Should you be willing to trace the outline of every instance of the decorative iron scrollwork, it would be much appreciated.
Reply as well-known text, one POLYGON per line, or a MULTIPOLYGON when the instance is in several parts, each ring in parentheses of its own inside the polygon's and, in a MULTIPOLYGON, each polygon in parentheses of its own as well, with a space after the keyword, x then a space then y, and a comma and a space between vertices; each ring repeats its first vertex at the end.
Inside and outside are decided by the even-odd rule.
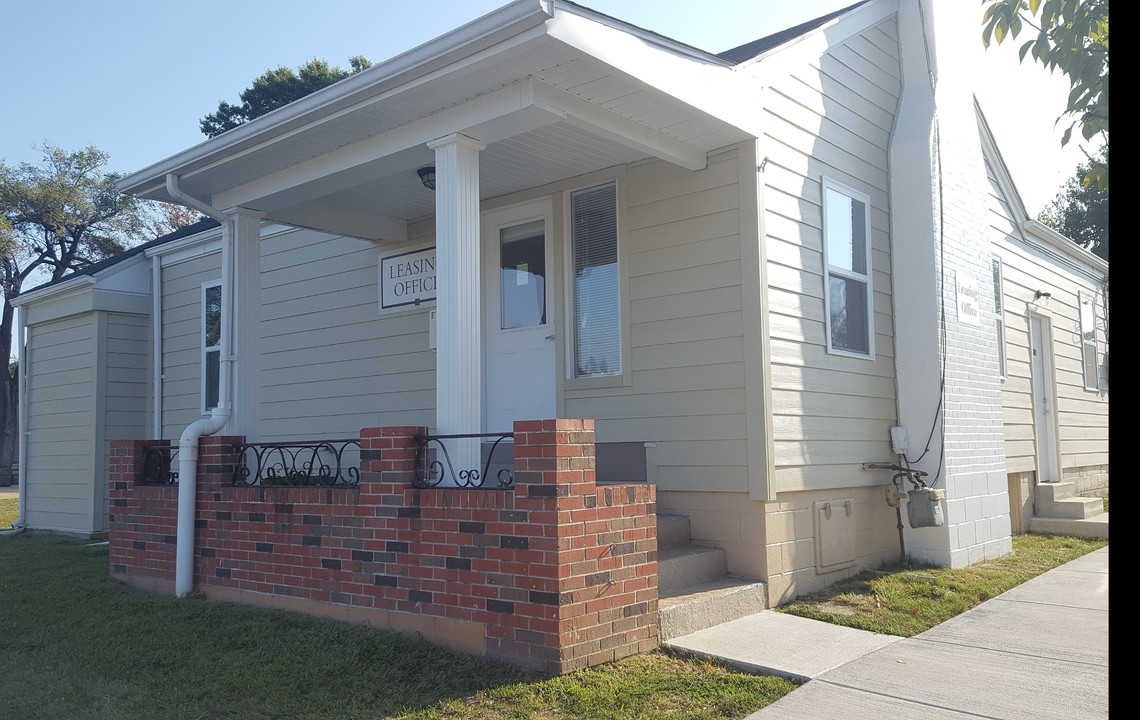
POLYGON ((143 464, 142 472, 139 479, 139 484, 146 485, 176 485, 178 481, 178 467, 174 461, 178 453, 178 448, 165 445, 144 447, 143 464))
POLYGON ((422 435, 416 437, 417 447, 414 482, 416 487, 452 487, 479 488, 484 487, 493 466, 500 465, 494 473, 498 488, 511 488, 514 483, 513 452, 508 459, 505 452, 500 452, 499 460, 496 464, 496 452, 508 440, 513 441, 513 433, 492 433, 486 434, 422 435), (455 469, 447 444, 447 440, 481 440, 480 447, 490 446, 481 467, 455 469))
POLYGON ((355 486, 360 482, 359 465, 346 462, 346 450, 351 456, 353 447, 358 457, 360 442, 355 439, 272 443, 250 443, 239 446, 240 459, 235 469, 233 484, 239 486, 355 486))

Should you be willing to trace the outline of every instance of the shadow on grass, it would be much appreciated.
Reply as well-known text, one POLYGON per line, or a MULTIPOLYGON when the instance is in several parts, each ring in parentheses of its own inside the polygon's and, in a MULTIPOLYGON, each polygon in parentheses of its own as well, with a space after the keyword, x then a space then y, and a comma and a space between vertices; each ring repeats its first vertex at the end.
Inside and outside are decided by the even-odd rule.
POLYGON ((874 632, 909 637, 929 629, 1044 572, 1106 545, 1107 541, 1062 536, 1020 535, 1013 538, 1013 551, 1005 557, 964 568, 952 569, 911 562, 886 566, 876 571, 864 571, 818 592, 803 596, 778 610, 795 615, 874 632))
POLYGON ((28 534, 0 540, 0 696, 9 717, 346 717, 382 717, 472 695, 478 691, 538 678, 515 668, 444 650, 416 638, 287 613, 222 603, 181 601, 134 591, 107 577, 107 548, 51 536, 28 534))
POLYGON ((184 601, 135 591, 109 578, 107 548, 49 535, 26 534, 0 538, 0 704, 6 716, 22 718, 113 718, 120 720, 167 718, 320 718, 339 719, 388 718, 669 717, 718 718, 742 717, 795 689, 782 679, 742 675, 721 666, 654 653, 563 677, 547 678, 509 666, 441 649, 417 638, 295 614, 217 602, 184 601))

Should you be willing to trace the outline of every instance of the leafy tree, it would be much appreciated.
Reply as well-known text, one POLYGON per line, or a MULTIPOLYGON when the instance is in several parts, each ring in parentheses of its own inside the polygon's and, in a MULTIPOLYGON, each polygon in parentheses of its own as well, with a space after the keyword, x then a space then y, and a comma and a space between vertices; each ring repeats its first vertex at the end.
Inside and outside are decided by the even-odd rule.
MULTIPOLYGON (((28 278, 54 280, 122 251, 144 231, 142 209, 137 199, 121 194, 115 187, 117 175, 103 171, 109 155, 93 147, 71 152, 45 145, 41 164, 23 163, 13 168, 0 160, 0 287, 3 293, 3 306, 0 320, 0 357, 11 357, 13 340, 13 308, 10 301, 20 293, 28 278)), ((0 467, 10 465, 16 458, 18 385, 16 373, 0 378, 0 467)))
POLYGON ((148 240, 157 238, 173 232, 179 229, 193 224, 205 218, 201 213, 181 205, 171 203, 150 201, 144 201, 145 207, 143 218, 143 237, 148 240))
MULTIPOLYGON (((983 42, 987 48, 992 38, 1000 45, 1007 37, 1016 39, 1026 25, 1036 30, 1036 37, 1023 43, 1018 51, 1021 61, 1028 54, 1050 71, 1059 70, 1068 77, 1071 88, 1065 112, 1057 122, 1068 118, 1070 123, 1062 136, 1062 145, 1070 140, 1073 129, 1078 126, 1085 141, 1099 135, 1107 145, 1109 126, 1109 0, 983 0, 983 42)), ((1089 168, 1082 181, 1087 185, 1094 183, 1108 192, 1108 163, 1090 158, 1089 168)))
POLYGON ((283 66, 268 70, 240 94, 241 105, 235 105, 221 100, 217 111, 208 115, 200 121, 200 128, 203 134, 211 138, 350 76, 371 67, 371 62, 362 56, 354 56, 349 59, 351 70, 345 70, 337 66, 331 66, 323 60, 314 59, 297 68, 297 72, 283 66))
MULTIPOLYGON (((1106 260, 1108 259, 1109 225, 1109 194, 1094 184, 1085 184, 1083 179, 1089 174, 1093 160, 1077 166, 1074 177, 1068 180, 1048 207, 1039 214, 1038 220, 1070 238, 1075 242, 1106 260)), ((1108 166, 1108 150, 1105 146, 1095 161, 1108 166)))

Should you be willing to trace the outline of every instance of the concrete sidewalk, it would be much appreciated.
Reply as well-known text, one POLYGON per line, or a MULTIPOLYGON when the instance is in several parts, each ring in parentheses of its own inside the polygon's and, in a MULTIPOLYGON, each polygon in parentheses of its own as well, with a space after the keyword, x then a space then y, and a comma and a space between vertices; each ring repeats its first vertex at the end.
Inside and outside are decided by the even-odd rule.
POLYGON ((670 645, 697 653, 716 656, 742 667, 813 679, 790 695, 750 716, 750 720, 823 718, 840 714, 847 718, 1055 718, 1067 720, 1108 717, 1108 548, 1104 548, 1046 573, 924 633, 909 639, 891 638, 798 618, 796 624, 757 619, 778 614, 766 612, 670 641, 670 645))

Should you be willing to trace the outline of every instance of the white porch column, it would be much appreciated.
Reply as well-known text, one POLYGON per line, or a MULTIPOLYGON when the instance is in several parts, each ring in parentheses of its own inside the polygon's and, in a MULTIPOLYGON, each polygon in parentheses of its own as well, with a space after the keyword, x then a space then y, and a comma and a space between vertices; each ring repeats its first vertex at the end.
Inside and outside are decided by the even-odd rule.
MULTIPOLYGON (((482 431, 483 419, 482 394, 482 341, 483 331, 481 284, 479 177, 479 153, 486 144, 460 134, 452 134, 427 144, 435 153, 436 181, 436 244, 437 311, 436 429, 439 434, 477 433, 482 431)), ((455 472, 479 467, 479 446, 477 442, 450 443, 455 472)))
POLYGON ((227 434, 244 434, 251 443, 259 440, 260 396, 260 358, 258 354, 260 289, 260 224, 264 214, 244 208, 233 208, 225 212, 234 220, 233 293, 230 306, 232 314, 232 344, 229 351, 232 359, 231 390, 232 415, 225 430, 227 434))

